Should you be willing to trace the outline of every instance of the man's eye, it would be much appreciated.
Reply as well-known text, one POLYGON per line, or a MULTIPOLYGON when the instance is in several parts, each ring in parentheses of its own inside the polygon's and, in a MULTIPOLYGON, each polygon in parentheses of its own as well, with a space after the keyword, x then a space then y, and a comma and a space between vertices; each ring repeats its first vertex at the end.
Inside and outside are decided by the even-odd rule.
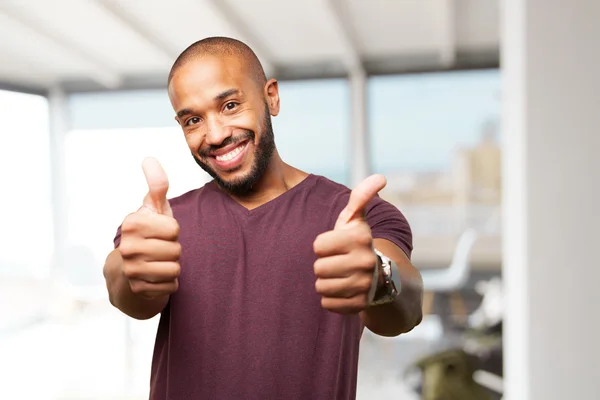
POLYGON ((232 110, 239 104, 235 102, 230 102, 226 104, 225 107, 226 110, 232 110))
POLYGON ((196 117, 192 117, 186 122, 186 126, 188 126, 196 124, 200 122, 200 118, 196 117))

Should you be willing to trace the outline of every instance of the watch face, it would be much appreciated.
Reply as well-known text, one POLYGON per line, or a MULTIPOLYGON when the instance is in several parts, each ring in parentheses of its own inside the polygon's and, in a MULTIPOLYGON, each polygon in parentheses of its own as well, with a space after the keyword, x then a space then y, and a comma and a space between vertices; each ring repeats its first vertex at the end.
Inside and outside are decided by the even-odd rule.
POLYGON ((383 257, 382 260, 384 274, 388 276, 391 276, 393 272, 391 268, 392 268, 392 264, 390 259, 386 257, 383 257))
POLYGON ((389 277, 390 276, 392 271, 391 272, 391 267, 389 263, 385 263, 383 267, 383 273, 387 276, 389 277))
POLYGON ((375 252, 381 260, 382 267, 382 271, 388 288, 388 296, 390 296, 392 300, 400 291, 400 280, 398 275, 398 271, 393 271, 396 267, 395 263, 389 258, 384 255, 379 251, 375 248, 375 252))

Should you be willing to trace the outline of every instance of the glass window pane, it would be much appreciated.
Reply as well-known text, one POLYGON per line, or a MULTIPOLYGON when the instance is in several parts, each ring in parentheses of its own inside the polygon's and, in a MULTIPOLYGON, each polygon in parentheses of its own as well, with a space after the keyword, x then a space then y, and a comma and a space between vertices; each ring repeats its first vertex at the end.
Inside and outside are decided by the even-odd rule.
POLYGON ((42 375, 36 369, 38 364, 36 343, 23 333, 43 319, 48 307, 49 299, 50 276, 53 254, 53 230, 51 190, 48 103, 44 97, 0 90, 0 183, 1 189, 0 206, 0 374, 2 381, 0 388, 0 398, 16 398, 27 395, 24 385, 31 387, 37 386, 37 377, 42 375), (32 377, 36 383, 32 386, 32 377))
POLYGON ((147 191, 147 186, 141 167, 144 157, 152 156, 158 159, 167 173, 170 182, 169 197, 174 197, 201 186, 208 180, 208 175, 196 165, 190 153, 181 130, 177 128, 144 128, 140 129, 73 131, 67 135, 65 149, 67 181, 67 192, 69 216, 67 239, 70 244, 85 244, 90 247, 97 258, 102 261, 113 245, 112 240, 117 228, 125 216, 139 208, 147 191))
POLYGON ((307 172, 322 175, 343 184, 348 184, 349 174, 350 127, 349 122, 349 88, 346 80, 317 80, 312 81, 280 82, 281 111, 279 116, 273 118, 273 124, 277 146, 280 154, 284 161, 307 172))
MULTIPOLYGON (((67 246, 81 246, 92 254, 94 259, 87 270, 78 269, 79 276, 86 275, 86 282, 95 278, 98 295, 106 295, 102 273, 102 269, 106 256, 113 248, 113 240, 116 230, 126 215, 139 209, 148 188, 141 168, 143 158, 150 156, 156 157, 165 169, 170 181, 169 197, 174 197, 201 186, 208 180, 208 175, 197 166, 190 154, 181 129, 173 128, 116 129, 104 130, 78 130, 69 132, 66 138, 65 150, 68 207, 67 246)), ((70 382, 65 384, 69 394, 80 392, 101 397, 121 396, 129 389, 141 398, 148 396, 148 383, 153 344, 158 321, 157 317, 150 321, 136 321, 129 319, 113 308, 107 301, 103 299, 93 310, 80 315, 77 320, 80 336, 72 341, 70 354, 70 361, 63 366, 65 372, 62 376, 69 377, 70 382), (77 365, 87 364, 93 369, 79 370, 77 365), (108 387, 101 382, 112 382, 108 387)))
POLYGON ((0 184, 2 188, 0 199, 0 227, 0 242, 3 248, 11 251, 0 251, 0 275, 6 277, 44 277, 48 275, 53 249, 53 237, 50 168, 48 104, 46 98, 41 96, 4 91, 0 91, 0 169, 0 184))
POLYGON ((486 238, 478 241, 475 261, 498 264, 500 255, 500 216, 501 182, 499 122, 500 111, 500 74, 498 70, 485 70, 412 75, 377 77, 370 79, 368 91, 372 165, 375 172, 386 174, 388 184, 381 196, 397 205, 405 213, 413 228, 416 258, 423 262, 448 263, 454 251, 455 238, 468 227, 477 228, 486 238))

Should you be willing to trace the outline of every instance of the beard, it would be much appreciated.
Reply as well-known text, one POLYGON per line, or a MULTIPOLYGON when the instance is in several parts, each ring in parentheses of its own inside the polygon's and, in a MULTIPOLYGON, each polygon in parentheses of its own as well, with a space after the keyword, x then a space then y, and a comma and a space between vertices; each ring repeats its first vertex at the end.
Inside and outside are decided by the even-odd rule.
MULTIPOLYGON (((192 156, 198 165, 213 178, 218 185, 224 190, 235 196, 244 196, 252 193, 256 185, 264 175, 270 163, 275 148, 274 135, 270 114, 267 106, 265 103, 265 113, 263 117, 262 125, 263 131, 254 151, 254 160, 250 170, 245 176, 239 177, 229 181, 223 179, 206 163, 201 160, 207 158, 210 152, 226 146, 247 140, 254 143, 256 135, 254 131, 248 130, 243 130, 242 134, 235 137, 228 137, 219 146, 211 146, 200 151, 198 158, 192 151, 192 156)), ((234 172, 238 167, 228 172, 234 172)))

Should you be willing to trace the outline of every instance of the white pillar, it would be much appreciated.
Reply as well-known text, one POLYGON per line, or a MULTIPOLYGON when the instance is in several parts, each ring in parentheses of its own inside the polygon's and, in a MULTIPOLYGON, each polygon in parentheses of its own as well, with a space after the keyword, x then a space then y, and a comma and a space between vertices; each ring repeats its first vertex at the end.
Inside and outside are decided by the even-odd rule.
POLYGON ((351 189, 370 174, 370 153, 367 118, 367 105, 366 94, 367 78, 363 69, 357 67, 350 70, 349 79, 351 94, 351 156, 350 160, 351 176, 351 189))
POLYGON ((505 364, 505 393, 508 400, 600 399, 600 251, 600 138, 600 2, 593 0, 504 0, 502 4, 502 46, 504 113, 504 144, 503 155, 504 197, 503 268, 506 287, 505 364))
MULTIPOLYGON (((67 108, 67 98, 64 92, 59 88, 55 88, 50 90, 48 98, 49 104, 50 134, 50 148, 52 203, 54 238, 54 261, 61 254, 66 244, 67 235, 68 213, 66 193, 66 179, 64 150, 65 140, 65 136, 69 128, 69 120, 67 108)), ((56 264, 54 263, 51 277, 57 278, 56 264)))

